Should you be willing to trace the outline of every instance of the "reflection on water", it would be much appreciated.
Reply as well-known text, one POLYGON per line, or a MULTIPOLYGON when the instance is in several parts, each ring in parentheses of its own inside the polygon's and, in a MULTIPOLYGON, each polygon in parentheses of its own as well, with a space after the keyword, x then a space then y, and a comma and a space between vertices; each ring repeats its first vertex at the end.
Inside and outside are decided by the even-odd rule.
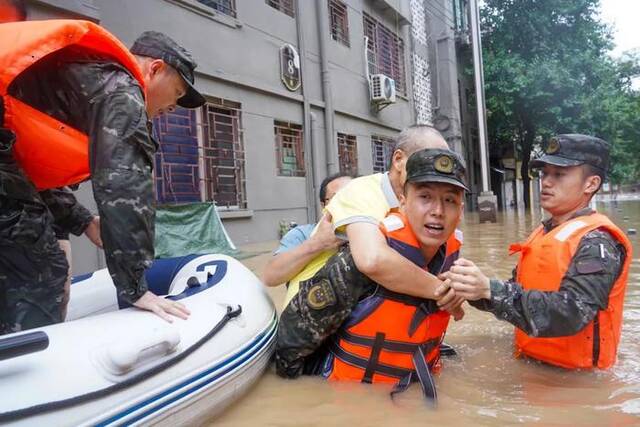
MULTIPOLYGON (((618 364, 607 372, 571 372, 512 358, 512 327, 488 314, 466 307, 466 318, 450 326, 446 341, 457 348, 459 356, 445 360, 445 367, 436 379, 439 396, 439 407, 435 412, 426 408, 417 385, 391 401, 386 387, 357 384, 330 383, 314 377, 290 381, 280 379, 271 370, 260 380, 254 389, 216 420, 216 425, 274 425, 279 426, 376 425, 422 426, 428 423, 444 423, 448 425, 503 425, 507 424, 582 425, 640 425, 640 295, 640 248, 637 235, 631 235, 635 251, 629 278, 624 316, 624 323, 618 364)), ((477 215, 468 214, 463 225, 464 241, 463 256, 475 261, 487 275, 502 278, 509 277, 516 261, 515 257, 507 257, 507 244, 524 239, 539 223, 540 216, 511 211, 500 216, 498 224, 478 224, 477 215)), ((598 210, 610 216, 623 230, 640 228, 640 201, 598 205, 598 210)), ((272 294, 279 307, 283 292, 279 288, 272 294)))

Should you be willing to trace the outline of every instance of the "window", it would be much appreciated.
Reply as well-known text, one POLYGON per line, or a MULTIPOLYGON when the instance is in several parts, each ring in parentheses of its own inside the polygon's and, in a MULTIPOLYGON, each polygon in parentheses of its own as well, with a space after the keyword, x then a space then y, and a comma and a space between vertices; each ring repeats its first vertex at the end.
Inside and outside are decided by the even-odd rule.
POLYGON ((338 133, 338 150, 339 166, 340 172, 355 176, 358 172, 357 151, 357 145, 356 136, 340 133, 338 133))
POLYGON ((246 209, 245 157, 242 139, 241 116, 241 104, 223 99, 214 99, 203 106, 203 146, 204 186, 207 200, 215 200, 217 206, 229 209, 246 209))
POLYGON ((198 123, 198 111, 180 108, 154 119, 154 130, 160 146, 155 161, 155 183, 157 203, 185 203, 205 201, 215 201, 217 207, 231 209, 246 209, 245 184, 244 153, 241 130, 241 104, 230 101, 215 98, 202 107, 201 123, 198 123), (202 137, 198 137, 198 124, 202 129, 202 137))
POLYGON ((456 32, 463 32, 468 31, 467 12, 467 0, 453 0, 453 10, 455 29, 456 32))
POLYGON ((265 0, 266 4, 286 14, 291 17, 295 18, 295 0, 265 0))
POLYGON ((371 138, 372 148, 373 172, 384 172, 388 170, 390 165, 394 147, 395 144, 394 139, 389 137, 372 135, 371 138))
POLYGON ((288 122, 274 121, 274 127, 278 175, 283 176, 295 176, 300 177, 305 176, 304 156, 303 141, 302 126, 288 122))
POLYGON ((156 199, 159 204, 197 202, 201 201, 201 197, 199 185, 199 167, 196 111, 181 108, 177 108, 174 112, 164 114, 154 120, 154 133, 159 142, 159 148, 155 158, 154 176, 156 195, 156 199))
POLYGON ((370 74, 384 74, 394 79, 397 91, 402 95, 406 94, 404 47, 403 40, 386 27, 367 14, 363 12, 364 33, 368 40, 367 49, 370 74))
POLYGON ((348 47, 350 47, 348 25, 348 16, 346 4, 339 0, 329 0, 328 3, 329 8, 330 30, 332 39, 339 42, 348 47))
POLYGON ((232 17, 236 19, 236 11, 235 0, 197 0, 198 2, 203 4, 219 12, 232 17))

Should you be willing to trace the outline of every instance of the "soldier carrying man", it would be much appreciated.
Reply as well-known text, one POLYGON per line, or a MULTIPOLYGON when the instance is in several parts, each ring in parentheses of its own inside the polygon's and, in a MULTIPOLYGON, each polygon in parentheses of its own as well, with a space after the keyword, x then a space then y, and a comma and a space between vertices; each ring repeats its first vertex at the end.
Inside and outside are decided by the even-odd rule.
MULTIPOLYGON (((451 315, 439 307, 437 299, 416 297, 391 291, 381 286, 358 269, 351 248, 345 245, 311 279, 300 282, 300 289, 282 313, 276 348, 276 364, 278 375, 294 378, 302 373, 320 374, 329 379, 397 384, 396 391, 404 389, 413 381, 419 381, 427 398, 437 399, 430 371, 439 368, 440 347, 451 315)), ((463 213, 465 185, 465 166, 461 156, 447 149, 425 149, 414 152, 406 161, 406 180, 401 197, 401 209, 390 213, 381 221, 380 230, 390 248, 419 268, 436 275, 447 271, 458 257, 462 236, 456 229, 463 213)))

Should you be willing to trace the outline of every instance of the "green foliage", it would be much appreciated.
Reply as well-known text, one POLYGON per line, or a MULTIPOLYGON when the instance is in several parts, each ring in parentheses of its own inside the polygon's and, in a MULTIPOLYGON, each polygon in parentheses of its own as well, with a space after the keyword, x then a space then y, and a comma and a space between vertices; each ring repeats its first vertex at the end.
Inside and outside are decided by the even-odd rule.
POLYGON ((611 30, 599 19, 599 0, 486 0, 482 10, 483 48, 488 127, 492 153, 499 153, 515 145, 525 171, 532 151, 551 135, 559 133, 583 133, 598 136, 612 143, 614 164, 611 176, 613 182, 638 181, 640 168, 640 94, 632 89, 631 79, 640 74, 640 52, 632 52, 617 61, 608 56, 612 46, 611 30))

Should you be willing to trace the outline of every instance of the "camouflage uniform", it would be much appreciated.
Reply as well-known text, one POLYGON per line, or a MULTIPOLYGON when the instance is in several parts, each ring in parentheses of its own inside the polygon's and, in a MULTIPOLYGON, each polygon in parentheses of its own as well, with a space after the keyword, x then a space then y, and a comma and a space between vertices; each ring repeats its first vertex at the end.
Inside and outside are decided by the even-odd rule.
MULTIPOLYGON (((553 337, 574 335, 583 329, 594 319, 598 311, 607 308, 610 290, 620 274, 625 258, 624 248, 606 231, 597 229, 586 234, 580 243, 557 292, 546 292, 534 290, 525 291, 515 280, 515 273, 509 281, 490 280, 491 298, 468 302, 476 308, 493 313, 498 319, 505 320, 522 330, 528 335, 538 337, 553 337)), ((575 213, 573 218, 594 213, 589 207, 575 213)), ((554 228, 550 219, 542 223, 546 234, 554 228)))
POLYGON ((348 317, 360 299, 374 291, 377 285, 357 269, 348 245, 343 245, 311 279, 300 282, 299 292, 295 295, 281 314, 276 347, 276 369, 280 376, 294 378, 313 370, 314 360, 308 360, 321 346, 324 341, 337 330, 348 317))
MULTIPOLYGON (((625 248, 608 231, 597 229, 583 236, 557 292, 547 292, 532 290, 525 291, 521 285, 515 282, 515 271, 512 279, 504 282, 497 280, 490 280, 491 298, 469 303, 482 310, 492 312, 497 318, 508 321, 530 336, 539 337, 557 337, 575 335, 591 322, 599 311, 608 308, 609 294, 621 271, 626 257, 625 248)), ((562 134, 550 139, 545 147, 545 154, 531 161, 531 168, 541 168, 547 164, 559 167, 571 167, 581 165, 590 165, 600 176, 603 182, 609 168, 609 144, 601 139, 582 134, 562 134)), ((592 214, 592 210, 587 207, 575 212, 572 218, 592 214)), ((544 232, 548 233, 555 227, 550 219, 543 223, 544 232)))
MULTIPOLYGON (((90 140, 90 169, 94 195, 101 220, 101 234, 108 267, 121 299, 133 303, 147 291, 143 272, 153 259, 154 224, 155 206, 152 185, 152 165, 157 146, 152 138, 141 87, 125 68, 115 62, 68 48, 41 61, 17 78, 9 92, 17 98, 87 134, 90 140)), ((55 190, 38 194, 14 160, 12 150, 13 135, 4 129, 0 152, 0 292, 1 334, 61 321, 60 310, 68 265, 54 233, 53 226, 56 222, 64 229, 77 233, 87 225, 87 215, 80 211, 73 195, 55 190)))
POLYGON ((68 240, 71 233, 77 236, 83 234, 89 224, 90 224, 94 217, 92 213, 78 202, 70 188, 66 187, 42 191, 39 193, 55 220, 53 227, 55 232, 56 237, 60 240, 68 240))

